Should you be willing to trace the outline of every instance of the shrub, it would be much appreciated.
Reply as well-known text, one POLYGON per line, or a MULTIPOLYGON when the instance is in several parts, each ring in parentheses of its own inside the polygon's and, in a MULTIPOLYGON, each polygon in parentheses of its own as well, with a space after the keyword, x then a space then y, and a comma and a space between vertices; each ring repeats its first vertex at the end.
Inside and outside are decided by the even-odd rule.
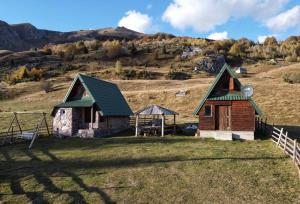
POLYGON ((297 62, 297 57, 293 56, 288 56, 284 59, 288 62, 297 62))
POLYGON ((229 54, 233 56, 238 56, 242 53, 241 52, 240 48, 237 43, 236 43, 232 45, 229 51, 229 54))
POLYGON ((140 79, 154 79, 155 77, 153 73, 151 72, 149 72, 145 70, 137 73, 137 78, 140 79))
POLYGON ((23 67, 20 67, 16 70, 14 71, 10 74, 6 75, 5 80, 10 84, 14 84, 24 81, 26 79, 28 79, 28 71, 26 67, 25 66, 21 66, 23 67))
POLYGON ((25 81, 38 81, 42 79, 43 75, 43 70, 37 68, 33 68, 30 70, 28 70, 25 66, 21 66, 16 70, 14 71, 10 74, 6 75, 5 80, 10 84, 14 84, 19 83, 25 81))
POLYGON ((105 52, 107 57, 111 59, 114 59, 119 57, 125 55, 125 52, 126 53, 124 49, 118 40, 115 40, 111 41, 105 41, 103 44, 103 48, 105 52))
POLYGON ((52 50, 49 48, 45 48, 47 49, 44 49, 45 54, 48 55, 52 55, 52 50))
POLYGON ((77 42, 76 42, 75 46, 76 50, 75 48, 75 53, 73 54, 87 54, 88 52, 88 50, 83 41, 79 41, 77 42))
POLYGON ((294 84, 295 83, 300 83, 300 73, 291 73, 293 74, 289 73, 285 73, 283 76, 283 80, 288 83, 294 84))
POLYGON ((184 72, 182 72, 170 70, 165 77, 167 78, 165 79, 178 80, 183 80, 190 79, 191 77, 190 75, 184 72))
POLYGON ((123 71, 123 67, 121 61, 117 60, 119 61, 116 61, 115 68, 115 72, 117 75, 121 75, 123 71))
POLYGON ((37 81, 41 80, 43 75, 43 70, 41 69, 33 68, 29 71, 28 72, 28 76, 30 79, 31 80, 37 81))
POLYGON ((132 79, 136 78, 137 74, 138 73, 134 70, 130 69, 131 70, 123 70, 122 74, 121 75, 122 80, 123 79, 128 79, 126 80, 131 79, 132 79))
POLYGON ((264 42, 263 45, 266 46, 274 46, 278 45, 277 39, 273 36, 269 37, 267 37, 264 42))

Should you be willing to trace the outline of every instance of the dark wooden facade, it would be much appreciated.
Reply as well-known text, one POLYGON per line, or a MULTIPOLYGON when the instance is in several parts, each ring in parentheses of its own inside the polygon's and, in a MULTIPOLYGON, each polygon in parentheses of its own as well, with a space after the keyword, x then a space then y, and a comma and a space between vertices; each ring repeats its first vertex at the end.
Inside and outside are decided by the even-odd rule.
POLYGON ((243 131, 255 131, 255 110, 249 101, 206 101, 203 107, 199 113, 199 130, 222 130, 243 131), (211 106, 211 116, 205 116, 205 106, 211 106))
POLYGON ((194 114, 199 116, 199 130, 206 130, 215 131, 219 130, 226 131, 248 131, 255 132, 255 119, 256 115, 261 113, 259 109, 255 103, 251 98, 246 98, 242 95, 241 90, 241 84, 228 65, 226 64, 221 70, 217 77, 212 86, 206 94, 195 111, 194 114))

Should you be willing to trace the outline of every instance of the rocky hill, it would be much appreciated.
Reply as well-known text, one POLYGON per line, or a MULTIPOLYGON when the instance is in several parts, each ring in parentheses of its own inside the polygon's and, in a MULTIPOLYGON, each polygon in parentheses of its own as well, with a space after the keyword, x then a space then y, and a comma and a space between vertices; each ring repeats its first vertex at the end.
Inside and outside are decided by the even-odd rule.
POLYGON ((0 21, 0 50, 22 51, 31 49, 32 48, 38 48, 50 43, 60 43, 73 42, 81 40, 91 40, 96 39, 96 40, 119 39, 129 39, 127 40, 137 39, 145 36, 145 34, 139 33, 128 29, 123 27, 113 28, 109 28, 93 30, 85 30, 69 32, 61 32, 39 29, 32 25, 28 23, 10 25, 3 21, 0 21))

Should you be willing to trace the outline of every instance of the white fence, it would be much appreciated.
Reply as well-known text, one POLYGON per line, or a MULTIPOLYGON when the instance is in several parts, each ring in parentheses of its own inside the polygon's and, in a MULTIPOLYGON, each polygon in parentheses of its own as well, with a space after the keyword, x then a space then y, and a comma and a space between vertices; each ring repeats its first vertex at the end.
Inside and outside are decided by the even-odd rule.
POLYGON ((256 122, 256 126, 258 129, 271 136, 272 141, 288 155, 291 157, 294 163, 298 169, 299 175, 300 178, 300 148, 299 144, 296 139, 292 139, 288 136, 288 132, 286 131, 282 128, 275 127, 274 125, 268 125, 266 121, 264 122, 260 119, 259 118, 256 122))

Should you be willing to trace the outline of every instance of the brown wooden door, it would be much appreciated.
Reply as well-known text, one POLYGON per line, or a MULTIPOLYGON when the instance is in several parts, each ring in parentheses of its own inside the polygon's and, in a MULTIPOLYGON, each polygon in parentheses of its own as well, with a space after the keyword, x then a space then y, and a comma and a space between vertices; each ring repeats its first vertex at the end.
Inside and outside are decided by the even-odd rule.
POLYGON ((218 109, 218 114, 216 118, 219 130, 230 130, 231 128, 231 107, 229 106, 219 106, 218 109))

